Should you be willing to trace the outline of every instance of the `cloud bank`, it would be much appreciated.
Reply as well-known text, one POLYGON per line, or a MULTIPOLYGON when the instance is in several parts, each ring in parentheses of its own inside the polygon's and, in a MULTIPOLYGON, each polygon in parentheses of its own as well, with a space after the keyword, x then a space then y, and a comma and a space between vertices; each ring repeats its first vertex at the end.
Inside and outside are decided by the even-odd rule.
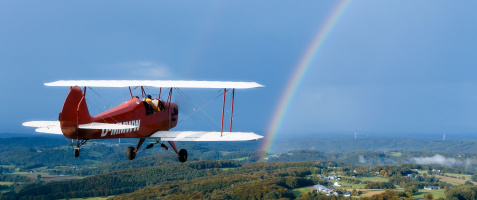
POLYGON ((477 164, 476 160, 472 159, 459 160, 454 158, 447 158, 441 155, 437 154, 431 157, 416 157, 411 159, 411 162, 418 164, 429 165, 439 165, 451 167, 460 166, 462 166, 466 168, 470 168, 472 164, 473 165, 477 164))

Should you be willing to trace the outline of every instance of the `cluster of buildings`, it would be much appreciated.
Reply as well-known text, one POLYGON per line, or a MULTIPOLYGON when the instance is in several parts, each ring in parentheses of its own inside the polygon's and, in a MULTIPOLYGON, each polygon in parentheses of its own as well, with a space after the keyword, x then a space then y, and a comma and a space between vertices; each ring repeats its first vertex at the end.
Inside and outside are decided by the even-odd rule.
POLYGON ((351 195, 351 194, 348 190, 347 192, 343 194, 341 191, 337 191, 333 190, 334 189, 336 189, 336 187, 340 187, 341 185, 336 181, 341 180, 341 177, 339 177, 335 174, 326 177, 322 175, 321 175, 320 179, 329 181, 331 183, 334 179, 334 184, 330 185, 333 189, 331 189, 325 186, 321 185, 314 185, 314 187, 317 192, 322 192, 327 194, 325 195, 342 195, 346 197, 352 196, 351 195))
POLYGON ((339 195, 341 194, 346 197, 350 197, 351 195, 352 194, 348 191, 345 193, 344 194, 340 191, 335 191, 331 189, 328 188, 328 187, 321 185, 317 184, 319 185, 314 185, 314 187, 317 192, 322 192, 327 194, 325 195, 339 195))

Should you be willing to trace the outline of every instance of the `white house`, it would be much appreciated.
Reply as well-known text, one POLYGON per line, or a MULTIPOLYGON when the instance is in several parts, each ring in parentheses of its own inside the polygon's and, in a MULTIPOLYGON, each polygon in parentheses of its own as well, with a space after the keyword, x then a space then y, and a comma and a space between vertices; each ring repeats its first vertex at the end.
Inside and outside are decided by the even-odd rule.
POLYGON ((352 194, 348 191, 343 195, 346 197, 350 197, 351 195, 352 194))
POLYGON ((437 186, 424 186, 424 188, 422 189, 427 190, 436 190, 441 189, 437 186))
POLYGON ((319 185, 314 185, 314 187, 317 191, 318 192, 323 192, 328 193, 332 191, 334 191, 322 185, 317 184, 319 185))

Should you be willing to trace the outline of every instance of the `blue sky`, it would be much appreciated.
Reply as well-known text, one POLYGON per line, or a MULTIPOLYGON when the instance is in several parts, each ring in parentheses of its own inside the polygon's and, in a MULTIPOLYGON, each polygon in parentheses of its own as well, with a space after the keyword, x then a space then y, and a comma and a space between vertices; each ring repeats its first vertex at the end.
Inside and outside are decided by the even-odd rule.
MULTIPOLYGON (((273 112, 290 77, 311 41, 338 1, 221 1, 80 1, 76 2, 56 1, 0 1, 0 128, 0 132, 30 132, 34 130, 21 127, 21 122, 29 120, 55 120, 69 89, 46 87, 43 83, 57 80, 78 79, 151 79, 257 81, 267 88, 238 91, 234 113, 234 130, 264 132, 270 122, 273 112)), ((307 72, 285 117, 279 135, 334 131, 389 132, 422 133, 462 132, 471 133, 477 131, 477 41, 475 37, 477 33, 477 2, 469 1, 452 2, 446 1, 353 1, 333 29, 307 72)), ((88 101, 92 113, 101 112, 102 105, 115 106, 128 98, 125 90, 97 88, 90 95, 88 101)), ((186 120, 178 128, 186 130, 208 130, 216 128, 203 120, 203 113, 186 120)), ((216 90, 184 90, 199 106, 209 102, 218 94, 216 90)), ((219 122, 221 99, 214 99, 205 111, 219 122)), ((175 100, 181 104, 181 117, 190 112, 192 108, 183 97, 175 96, 175 100)))

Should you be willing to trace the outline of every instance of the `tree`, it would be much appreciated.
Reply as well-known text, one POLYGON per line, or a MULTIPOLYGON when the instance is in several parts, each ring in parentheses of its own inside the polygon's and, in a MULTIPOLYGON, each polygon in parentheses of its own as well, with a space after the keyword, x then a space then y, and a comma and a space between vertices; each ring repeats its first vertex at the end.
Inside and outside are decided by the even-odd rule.
POLYGON ((409 192, 411 194, 415 194, 418 190, 418 188, 417 187, 413 185, 414 186, 411 186, 407 188, 406 188, 404 192, 406 193, 409 192))
POLYGON ((37 177, 38 180, 41 179, 41 174, 38 174, 37 177))
POLYGON ((434 199, 433 194, 431 193, 426 193, 428 194, 424 195, 424 199, 426 200, 430 200, 434 199))
POLYGON ((477 175, 472 175, 471 180, 473 181, 477 181, 477 175))

